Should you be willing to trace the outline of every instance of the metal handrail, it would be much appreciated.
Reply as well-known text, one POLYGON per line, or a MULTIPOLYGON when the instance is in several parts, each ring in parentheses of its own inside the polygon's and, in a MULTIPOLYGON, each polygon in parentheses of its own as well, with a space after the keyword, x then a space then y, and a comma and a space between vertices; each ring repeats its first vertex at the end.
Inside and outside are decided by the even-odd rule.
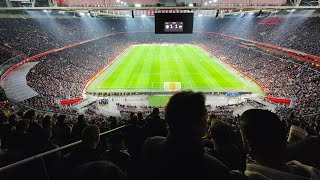
MULTIPOLYGON (((41 153, 25 159, 19 161, 5 166, 0 168, 0 173, 7 170, 8 169, 18 166, 31 161, 41 158, 45 156, 56 152, 73 146, 78 144, 82 142, 82 140, 80 140, 75 142, 52 150, 41 153)), ((116 131, 125 127, 127 125, 123 125, 123 126, 118 127, 108 131, 101 133, 100 132, 100 136, 116 131)))

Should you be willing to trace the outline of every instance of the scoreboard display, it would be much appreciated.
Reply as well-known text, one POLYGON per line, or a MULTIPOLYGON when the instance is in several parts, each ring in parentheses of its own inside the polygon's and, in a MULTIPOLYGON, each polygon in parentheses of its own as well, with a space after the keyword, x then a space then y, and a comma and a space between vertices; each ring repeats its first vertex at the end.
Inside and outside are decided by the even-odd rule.
POLYGON ((179 34, 192 33, 193 31, 193 13, 155 13, 155 33, 158 34, 179 34))
POLYGON ((183 32, 183 22, 165 22, 165 32, 183 32))

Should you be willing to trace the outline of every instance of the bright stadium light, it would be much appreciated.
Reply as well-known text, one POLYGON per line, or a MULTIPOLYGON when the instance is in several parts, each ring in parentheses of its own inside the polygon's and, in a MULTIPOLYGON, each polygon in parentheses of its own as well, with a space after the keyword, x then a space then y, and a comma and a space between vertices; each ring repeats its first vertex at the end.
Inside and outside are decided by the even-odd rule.
POLYGON ((117 3, 121 2, 119 1, 121 0, 116 0, 117 3))
POLYGON ((191 3, 190 2, 189 7, 193 7, 193 4, 191 3))
POLYGON ((207 2, 205 2, 204 4, 206 7, 207 3, 207 2))
POLYGON ((141 7, 141 4, 135 4, 135 7, 141 7))
POLYGON ((209 1, 210 5, 212 2, 213 1, 209 1))
POLYGON ((124 3, 125 6, 127 3, 124 3))
POLYGON ((217 2, 217 0, 213 0, 213 2, 217 2))
POLYGON ((122 0, 120 3, 123 4, 122 0))

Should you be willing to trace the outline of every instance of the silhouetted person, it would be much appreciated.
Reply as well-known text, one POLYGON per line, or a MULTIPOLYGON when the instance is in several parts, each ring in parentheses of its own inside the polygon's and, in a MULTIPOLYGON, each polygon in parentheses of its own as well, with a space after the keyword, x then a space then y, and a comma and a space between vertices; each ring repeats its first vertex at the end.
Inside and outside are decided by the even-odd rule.
POLYGON ((162 119, 160 118, 159 113, 160 115, 159 108, 154 108, 152 112, 146 119, 145 125, 144 126, 144 130, 146 134, 146 137, 161 136, 167 136, 167 127, 166 122, 162 119))
POLYGON ((98 145, 100 140, 100 135, 99 137, 100 132, 99 127, 96 125, 87 125, 89 126, 85 127, 81 135, 82 142, 81 143, 77 149, 66 157, 66 158, 69 163, 70 168, 76 167, 78 166, 89 162, 102 160, 102 155, 97 148, 98 145))
POLYGON ((275 114, 267 110, 255 109, 251 109, 243 113, 240 120, 240 128, 242 137, 247 150, 255 162, 256 163, 248 163, 246 168, 245 175, 249 177, 249 179, 273 179, 286 180, 320 179, 320 171, 316 169, 296 161, 285 162, 286 144, 286 130, 283 124, 275 114))
POLYGON ((79 180, 95 180, 93 179, 100 180, 126 180, 127 178, 123 171, 113 163, 105 161, 97 161, 93 162, 90 162, 82 165, 77 168, 73 171, 72 171, 70 175, 66 180, 72 179, 79 180))
POLYGON ((211 137, 214 143, 214 149, 210 149, 208 150, 208 154, 212 155, 218 159, 223 163, 231 170, 239 170, 244 171, 246 166, 246 157, 233 142, 233 132, 231 126, 224 122, 219 120, 214 120, 209 128, 211 137))
POLYGON ((86 122, 84 115, 79 115, 78 118, 78 120, 76 124, 73 128, 71 134, 72 138, 76 140, 80 139, 81 135, 81 134, 83 130, 88 124, 86 122))
POLYGON ((201 138, 204 134, 206 130, 206 122, 207 112, 205 106, 205 96, 201 93, 195 93, 191 91, 177 93, 171 97, 166 107, 165 118, 169 126, 169 134, 167 138, 163 137, 153 137, 146 140, 143 147, 142 162, 143 172, 141 172, 142 179, 206 179, 226 179, 229 174, 228 168, 215 158, 204 153, 204 150, 201 144, 201 138))
POLYGON ((135 159, 139 157, 141 153, 141 148, 144 142, 144 139, 142 130, 138 125, 138 120, 136 115, 133 115, 129 120, 124 132, 125 132, 125 144, 128 149, 129 154, 131 155, 133 159, 135 159))
POLYGON ((111 149, 104 153, 104 158, 107 160, 112 162, 118 166, 123 172, 127 173, 129 164, 131 159, 129 154, 123 150, 124 148, 124 139, 122 134, 118 133, 110 137, 111 149))
POLYGON ((66 144, 70 139, 71 132, 71 128, 65 123, 66 116, 65 115, 62 115, 58 116, 58 122, 54 129, 54 132, 56 136, 56 138, 58 145, 62 146, 66 144))

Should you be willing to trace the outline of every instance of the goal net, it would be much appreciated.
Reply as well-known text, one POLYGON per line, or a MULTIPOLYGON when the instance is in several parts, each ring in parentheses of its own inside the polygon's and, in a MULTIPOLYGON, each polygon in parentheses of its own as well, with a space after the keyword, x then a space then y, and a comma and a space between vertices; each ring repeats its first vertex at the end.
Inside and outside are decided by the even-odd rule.
POLYGON ((181 89, 181 82, 164 82, 164 91, 180 91, 181 89))

